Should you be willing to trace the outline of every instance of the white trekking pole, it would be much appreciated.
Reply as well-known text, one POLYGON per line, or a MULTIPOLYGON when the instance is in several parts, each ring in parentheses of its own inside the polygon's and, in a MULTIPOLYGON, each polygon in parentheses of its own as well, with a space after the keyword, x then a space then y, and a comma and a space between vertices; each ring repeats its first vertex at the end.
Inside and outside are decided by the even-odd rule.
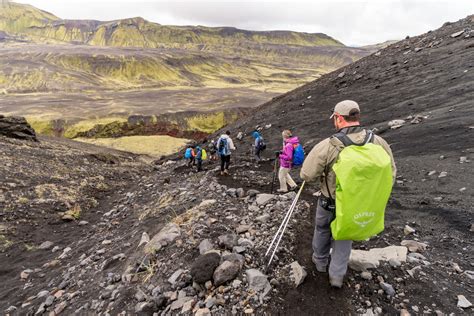
POLYGON ((272 249, 273 249, 273 251, 269 260, 267 264, 267 268, 270 266, 283 236, 290 219, 296 207, 297 202, 300 196, 305 184, 305 182, 303 182, 297 194, 283 220, 277 232, 273 238, 271 243, 265 255, 265 257, 269 254, 272 249), (275 243, 276 240, 276 245, 275 243))

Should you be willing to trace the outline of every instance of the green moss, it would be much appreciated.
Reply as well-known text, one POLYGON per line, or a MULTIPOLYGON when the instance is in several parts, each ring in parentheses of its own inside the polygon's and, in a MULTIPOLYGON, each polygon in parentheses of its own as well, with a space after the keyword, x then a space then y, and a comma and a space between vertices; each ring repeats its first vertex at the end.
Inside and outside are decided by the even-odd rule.
POLYGON ((114 122, 103 125, 100 125, 101 128, 94 135, 95 138, 104 138, 115 137, 119 136, 123 134, 123 128, 129 123, 116 121, 114 122))
POLYGON ((45 25, 50 21, 58 20, 58 18, 51 14, 37 9, 29 5, 13 3, 6 4, 0 4, 1 9, 0 12, 0 30, 3 30, 9 33, 22 33, 35 27, 41 27, 45 25))
POLYGON ((86 132, 92 129, 98 125, 107 125, 113 123, 122 123, 128 121, 124 118, 112 117, 102 118, 86 120, 82 120, 70 126, 66 127, 64 133, 64 137, 71 138, 76 138, 79 133, 86 132))
POLYGON ((168 136, 125 136, 127 137, 111 138, 90 139, 80 138, 76 139, 76 140, 93 144, 130 152, 138 154, 144 154, 158 157, 162 155, 168 155, 176 152, 184 146, 189 141, 186 139, 176 138, 168 136))
POLYGON ((199 115, 186 119, 189 129, 194 130, 200 131, 208 133, 212 133, 218 130, 227 125, 224 112, 218 112, 216 113, 199 115))
POLYGON ((55 136, 53 122, 50 120, 45 120, 39 119, 32 117, 26 117, 27 122, 28 122, 38 135, 39 134, 50 136, 55 136))

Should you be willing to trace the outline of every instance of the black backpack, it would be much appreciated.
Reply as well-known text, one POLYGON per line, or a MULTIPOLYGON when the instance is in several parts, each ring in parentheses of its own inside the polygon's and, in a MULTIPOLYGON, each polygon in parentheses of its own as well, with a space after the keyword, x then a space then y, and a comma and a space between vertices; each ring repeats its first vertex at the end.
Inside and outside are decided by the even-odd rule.
POLYGON ((261 150, 265 150, 266 148, 266 144, 261 136, 260 138, 259 136, 258 144, 258 148, 261 150))

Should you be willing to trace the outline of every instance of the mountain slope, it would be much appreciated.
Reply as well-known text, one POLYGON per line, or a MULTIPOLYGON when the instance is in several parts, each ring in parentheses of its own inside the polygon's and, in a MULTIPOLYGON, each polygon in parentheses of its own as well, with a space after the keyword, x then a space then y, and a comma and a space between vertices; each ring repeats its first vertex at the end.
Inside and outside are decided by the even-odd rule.
MULTIPOLYGON (((456 274, 472 267, 474 200, 474 189, 472 161, 474 157, 474 105, 474 15, 454 23, 447 23, 437 30, 395 43, 384 49, 277 98, 261 106, 257 112, 230 127, 233 132, 242 131, 248 136, 243 143, 252 143, 251 133, 256 126, 272 125, 261 133, 267 142, 267 158, 281 146, 281 130, 290 129, 298 136, 309 152, 316 143, 336 132, 329 117, 335 104, 345 99, 356 100, 360 104, 363 125, 374 129, 391 144, 398 170, 398 176, 386 214, 386 228, 384 233, 368 242, 354 244, 355 248, 364 249, 397 245, 404 239, 415 239, 429 245, 429 249, 422 254, 435 265, 427 266, 413 260, 399 270, 387 265, 371 273, 383 277, 385 281, 395 286, 396 293, 404 293, 389 300, 375 293, 381 288, 377 281, 363 281, 357 273, 351 272, 348 284, 352 287, 334 300, 321 286, 319 277, 305 284, 299 290, 287 289, 280 303, 273 311, 281 313, 318 314, 322 307, 318 302, 341 306, 336 312, 341 315, 346 311, 344 306, 351 305, 354 313, 363 313, 369 309, 382 308, 384 314, 399 314, 401 309, 414 310, 420 306, 425 306, 425 311, 432 310, 430 306, 444 313, 463 311, 456 307, 456 295, 465 295, 472 302, 472 278, 465 274, 456 274), (416 237, 404 236, 403 227, 407 224, 416 228, 416 237), (402 126, 390 127, 389 122, 396 119, 402 120, 402 126), (462 267, 457 273, 451 268, 458 265, 462 267), (414 267, 422 272, 410 275, 414 267), (441 283, 443 290, 438 290, 441 283)), ((311 267, 311 241, 313 232, 314 212, 305 214, 306 220, 299 219, 295 243, 294 258, 307 267, 311 267)), ((233 185, 244 183, 256 184, 257 179, 247 177, 244 169, 234 171, 233 185)), ((308 193, 319 190, 315 185, 307 184, 308 193)), ((317 200, 309 194, 305 199, 314 205, 317 200)), ((472 314, 472 309, 466 308, 463 312, 472 314)), ((298 170, 294 170, 294 178, 298 179, 298 170)), ((270 172, 265 180, 271 182, 270 172)), ((245 159, 245 155, 237 154, 240 159, 245 159)))
POLYGON ((473 17, 469 17, 456 23, 450 23, 438 30, 406 40, 398 42, 378 52, 324 76, 317 80, 285 94, 263 105, 258 114, 241 127, 251 129, 258 124, 262 125, 270 120, 278 128, 292 128, 307 141, 313 142, 330 133, 332 128, 331 122, 327 120, 331 109, 337 102, 346 99, 353 99, 360 102, 365 125, 379 127, 394 144, 395 150, 402 150, 407 154, 408 149, 403 143, 411 133, 423 133, 419 137, 409 139, 416 144, 414 154, 435 153, 439 150, 460 150, 463 144, 469 144, 469 124, 472 112, 473 82, 474 48, 472 30, 473 17), (387 122, 396 119, 405 119, 410 116, 427 116, 419 119, 423 124, 410 124, 410 118, 404 128, 387 131, 387 122), (450 35, 461 31, 464 32, 456 37, 450 35), (455 122, 459 128, 448 128, 455 122), (424 133, 425 128, 435 134, 430 136, 428 132, 424 133), (448 134, 437 138, 437 134, 448 134))
POLYGON ((180 26, 165 26, 147 21, 140 17, 106 22, 87 20, 62 20, 46 12, 37 9, 32 6, 14 3, 8 3, 0 7, 0 30, 15 34, 21 34, 35 41, 68 42, 87 44, 98 46, 133 47, 153 48, 162 47, 172 47, 201 48, 201 45, 226 45, 237 46, 243 43, 274 44, 310 46, 343 46, 341 43, 324 34, 318 33, 314 34, 285 31, 273 31, 259 32, 242 30, 230 27, 223 27, 213 28, 201 26, 196 27, 180 26))

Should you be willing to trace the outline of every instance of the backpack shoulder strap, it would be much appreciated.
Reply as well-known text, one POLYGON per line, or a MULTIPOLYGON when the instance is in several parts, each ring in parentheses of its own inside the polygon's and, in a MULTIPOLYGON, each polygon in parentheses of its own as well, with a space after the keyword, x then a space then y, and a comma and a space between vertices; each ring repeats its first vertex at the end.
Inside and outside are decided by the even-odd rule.
POLYGON ((373 143, 374 141, 374 137, 375 139, 374 133, 370 130, 366 130, 366 136, 364 141, 364 145, 369 143, 373 143))
POLYGON ((348 134, 341 132, 339 132, 333 135, 333 137, 337 138, 339 140, 343 143, 344 147, 348 147, 348 146, 356 144, 346 135, 348 134))
POLYGON ((370 130, 366 130, 366 135, 364 141, 360 143, 356 143, 351 140, 346 133, 342 132, 338 132, 332 136, 335 137, 343 143, 344 147, 347 147, 351 145, 362 146, 366 145, 365 144, 373 142, 374 138, 374 133, 370 130))

